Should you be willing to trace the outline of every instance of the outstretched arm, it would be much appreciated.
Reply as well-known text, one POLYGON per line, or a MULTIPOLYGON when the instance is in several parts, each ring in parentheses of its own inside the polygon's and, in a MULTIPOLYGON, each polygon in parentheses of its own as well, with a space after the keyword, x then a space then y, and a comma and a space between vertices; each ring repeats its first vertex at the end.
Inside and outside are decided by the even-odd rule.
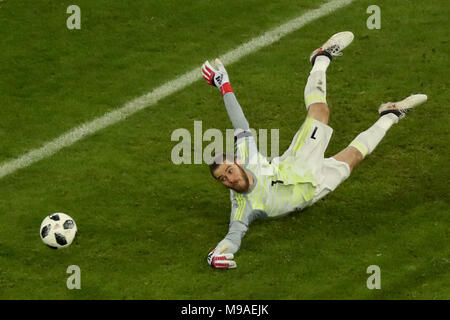
POLYGON ((238 266, 234 260, 234 254, 238 251, 240 247, 242 239, 249 228, 243 223, 239 221, 231 221, 229 231, 224 239, 219 242, 215 249, 214 249, 208 254, 207 261, 213 268, 226 269, 236 268, 238 266))
POLYGON ((259 210, 253 210, 249 201, 243 195, 232 192, 230 193, 231 203, 231 211, 229 229, 226 235, 208 255, 207 262, 214 268, 228 269, 237 267, 235 260, 233 262, 234 255, 240 248, 242 240, 248 230, 250 225, 254 220, 267 218, 267 214, 263 211, 259 210))
POLYGON ((217 71, 207 60, 202 67, 202 74, 207 83, 218 88, 222 94, 227 112, 235 130, 244 131, 249 130, 249 125, 240 105, 237 100, 235 95, 231 87, 228 75, 226 70, 222 63, 219 59, 215 59, 215 63, 218 69, 217 71))

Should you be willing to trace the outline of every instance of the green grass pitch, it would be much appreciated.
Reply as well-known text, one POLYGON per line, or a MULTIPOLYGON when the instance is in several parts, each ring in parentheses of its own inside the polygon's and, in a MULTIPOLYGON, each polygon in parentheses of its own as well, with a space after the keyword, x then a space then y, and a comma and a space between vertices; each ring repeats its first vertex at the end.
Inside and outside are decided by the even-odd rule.
MULTIPOLYGON (((231 129, 220 94, 201 80, 121 122, 106 128, 45 159, 0 179, 0 299, 450 299, 449 122, 449 2, 444 0, 417 1, 397 0, 376 1, 381 10, 381 30, 368 30, 366 9, 373 1, 360 0, 319 19, 227 67, 233 87, 252 128, 280 129, 280 151, 285 151, 306 115, 302 93, 310 70, 309 53, 337 31, 352 30, 355 40, 327 71, 328 97, 334 134, 326 154, 330 156, 347 146, 353 138, 376 121, 380 102, 395 101, 413 93, 426 93, 430 100, 392 128, 378 147, 335 192, 305 211, 270 221, 258 221, 252 224, 236 257, 238 268, 230 271, 213 270, 206 264, 206 255, 227 232, 230 206, 228 191, 211 179, 206 165, 174 165, 171 161, 171 132, 180 127, 193 132, 194 121, 203 121, 203 128, 231 129), (75 218, 80 232, 71 247, 60 251, 49 250, 38 237, 41 219, 53 212, 64 212, 75 218), (368 290, 366 267, 377 264, 381 269, 381 290, 368 290), (81 270, 81 290, 67 290, 67 266, 78 265, 81 270)), ((237 1, 210 1, 76 0, 81 10, 81 30, 66 29, 67 8, 73 1, 3 1, 0 5, 0 164, 12 160, 82 123, 102 115, 198 66, 315 7, 326 1, 237 1)))

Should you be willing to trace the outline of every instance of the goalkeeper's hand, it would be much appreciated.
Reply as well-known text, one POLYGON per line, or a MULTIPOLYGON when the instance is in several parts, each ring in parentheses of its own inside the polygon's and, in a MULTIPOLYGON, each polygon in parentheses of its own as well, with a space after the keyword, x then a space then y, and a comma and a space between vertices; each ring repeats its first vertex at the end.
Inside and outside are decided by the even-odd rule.
POLYGON ((237 266, 236 262, 232 260, 235 256, 231 253, 227 253, 223 254, 223 249, 219 252, 214 249, 208 255, 207 260, 208 264, 214 268, 219 269, 227 269, 236 268, 237 266))
POLYGON ((208 84, 212 86, 216 86, 220 90, 222 95, 228 92, 233 92, 230 83, 228 75, 226 70, 222 63, 219 59, 215 59, 215 63, 218 69, 217 71, 207 60, 202 66, 202 73, 203 77, 208 84))

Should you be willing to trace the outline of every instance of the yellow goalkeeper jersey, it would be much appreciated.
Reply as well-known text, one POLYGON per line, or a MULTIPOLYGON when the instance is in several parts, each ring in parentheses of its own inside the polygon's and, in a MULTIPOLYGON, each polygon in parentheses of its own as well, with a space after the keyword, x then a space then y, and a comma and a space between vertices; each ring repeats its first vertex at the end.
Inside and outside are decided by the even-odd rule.
MULTIPOLYGON (((256 218, 261 217, 274 217, 286 214, 295 210, 300 210, 309 205, 311 201, 314 197, 317 184, 311 172, 306 163, 301 157, 290 155, 282 159, 274 158, 270 163, 267 158, 258 152, 254 138, 249 133, 248 135, 236 141, 236 155, 243 165, 242 166, 253 175, 254 183, 251 189, 246 193, 239 193, 231 189, 230 194, 232 204, 231 217, 231 221, 240 221, 247 225, 256 218)), ((301 148, 302 141, 305 137, 300 134, 298 138, 294 143, 295 148, 301 148)))

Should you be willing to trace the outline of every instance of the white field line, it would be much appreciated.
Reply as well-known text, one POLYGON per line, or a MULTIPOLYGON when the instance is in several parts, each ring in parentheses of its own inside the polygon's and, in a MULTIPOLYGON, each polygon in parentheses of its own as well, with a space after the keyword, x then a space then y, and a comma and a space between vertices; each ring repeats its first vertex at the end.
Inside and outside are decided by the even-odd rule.
MULTIPOLYGON (((201 78, 200 63, 198 67, 164 84, 150 92, 135 99, 127 103, 118 109, 114 110, 74 128, 51 141, 46 143, 42 147, 30 151, 18 158, 4 163, 0 167, 0 179, 22 168, 27 167, 36 162, 51 156, 66 147, 70 146, 83 138, 120 121, 124 120, 128 117, 141 110, 155 104, 160 100, 190 85, 201 78)), ((308 11, 300 16, 289 21, 243 44, 219 57, 225 65, 228 65, 251 53, 252 53, 277 41, 288 34, 301 28, 308 23, 327 15, 353 2, 355 0, 332 0, 313 10, 308 11)))

